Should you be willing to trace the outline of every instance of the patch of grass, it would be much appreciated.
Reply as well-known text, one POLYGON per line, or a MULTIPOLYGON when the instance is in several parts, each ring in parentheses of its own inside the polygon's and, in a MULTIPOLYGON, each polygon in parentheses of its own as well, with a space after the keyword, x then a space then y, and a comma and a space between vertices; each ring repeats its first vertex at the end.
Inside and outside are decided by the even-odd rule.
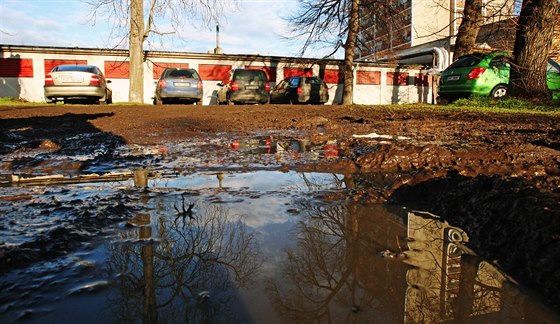
POLYGON ((18 98, 5 97, 1 97, 0 100, 0 105, 8 106, 17 105, 21 105, 26 104, 24 105, 34 104, 26 100, 18 98))
POLYGON ((456 108, 473 110, 490 111, 517 112, 537 112, 560 113, 560 101, 546 102, 541 101, 539 102, 533 102, 509 97, 498 99, 480 96, 472 96, 468 98, 459 99, 448 105, 451 108, 456 108))

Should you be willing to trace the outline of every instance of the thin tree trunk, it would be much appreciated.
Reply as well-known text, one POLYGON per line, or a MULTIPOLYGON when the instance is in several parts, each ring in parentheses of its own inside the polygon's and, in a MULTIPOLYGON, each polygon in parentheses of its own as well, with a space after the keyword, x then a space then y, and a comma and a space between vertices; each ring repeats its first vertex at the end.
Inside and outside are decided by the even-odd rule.
POLYGON ((457 35, 454 54, 454 61, 461 56, 472 53, 474 48, 479 31, 483 21, 482 10, 482 0, 467 0, 465 2, 464 13, 457 35))
POLYGON ((144 29, 143 0, 132 0, 130 6, 130 24, 129 47, 129 60, 130 64, 129 69, 129 78, 130 82, 129 91, 129 102, 143 103, 144 93, 143 84, 144 80, 143 51, 144 29))
POLYGON ((513 54, 514 58, 510 74, 509 93, 514 96, 528 99, 537 98, 550 98, 550 93, 547 87, 546 80, 546 68, 552 44, 552 40, 554 33, 554 27, 557 17, 560 13, 560 6, 558 0, 524 0, 522 9, 519 17, 513 54))
POLYGON ((344 79, 344 83, 342 103, 344 105, 349 105, 353 104, 353 69, 354 51, 356 47, 356 43, 359 27, 359 12, 360 0, 352 0, 351 4, 351 8, 348 33, 345 45, 345 55, 343 67, 344 79))

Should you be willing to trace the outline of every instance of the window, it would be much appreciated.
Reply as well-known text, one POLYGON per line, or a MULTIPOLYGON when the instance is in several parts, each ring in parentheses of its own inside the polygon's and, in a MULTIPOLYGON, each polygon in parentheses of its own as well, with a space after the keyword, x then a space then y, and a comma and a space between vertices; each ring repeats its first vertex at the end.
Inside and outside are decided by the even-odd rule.
POLYGON ((178 78, 199 79, 198 75, 192 70, 176 69, 170 69, 167 75, 169 77, 178 78))

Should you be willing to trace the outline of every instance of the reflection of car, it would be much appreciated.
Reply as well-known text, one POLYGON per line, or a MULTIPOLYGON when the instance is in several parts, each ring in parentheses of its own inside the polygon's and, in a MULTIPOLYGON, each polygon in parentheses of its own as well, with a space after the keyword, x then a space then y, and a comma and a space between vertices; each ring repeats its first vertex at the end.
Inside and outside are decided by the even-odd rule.
POLYGON ((48 103, 55 103, 61 100, 66 103, 76 99, 86 100, 101 104, 112 103, 112 92, 108 85, 111 81, 106 80, 102 72, 98 67, 91 65, 58 65, 51 70, 45 77, 44 90, 44 95, 48 103))
POLYGON ((320 78, 315 76, 310 77, 300 76, 286 78, 279 83, 270 93, 271 98, 270 103, 288 103, 292 104, 301 103, 310 103, 323 104, 327 102, 329 98, 328 88, 324 81, 320 78))
POLYGON ((269 102, 269 98, 270 84, 266 74, 263 70, 241 69, 236 69, 230 72, 228 80, 225 80, 217 85, 221 86, 218 91, 218 104, 222 104, 257 103, 265 104, 269 102))
POLYGON ((162 73, 156 85, 153 103, 156 105, 165 104, 175 101, 176 103, 182 101, 194 104, 200 104, 203 97, 203 83, 198 73, 195 69, 185 68, 166 68, 162 73))
MULTIPOLYGON (((451 100, 472 95, 490 96, 496 98, 502 97, 506 95, 509 81, 510 65, 508 62, 509 54, 506 52, 494 52, 490 53, 475 53, 467 55, 461 57, 442 72, 440 80, 438 95, 442 98, 451 100)), ((555 90, 559 90, 560 86, 560 66, 551 59, 548 61, 547 78, 547 86, 554 92, 554 96, 560 96, 555 90)))

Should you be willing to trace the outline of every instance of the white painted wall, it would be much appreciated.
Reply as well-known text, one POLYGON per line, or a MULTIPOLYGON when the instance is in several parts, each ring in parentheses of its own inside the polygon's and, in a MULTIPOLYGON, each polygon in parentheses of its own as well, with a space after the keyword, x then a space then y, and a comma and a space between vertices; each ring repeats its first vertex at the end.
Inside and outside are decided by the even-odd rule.
MULTIPOLYGON (((105 61, 117 61, 126 59, 125 51, 120 51, 65 48, 16 46, 0 45, 0 58, 7 58, 15 56, 33 59, 34 78, 0 77, 0 97, 8 97, 21 98, 31 102, 45 102, 43 91, 43 86, 45 74, 44 67, 44 59, 87 60, 88 64, 96 65, 103 70, 105 61)), ((248 66, 246 65, 276 67, 277 75, 277 80, 271 80, 271 87, 275 86, 277 81, 282 80, 284 67, 305 66, 313 66, 314 75, 319 75, 319 65, 313 59, 298 59, 298 63, 289 63, 296 58, 288 58, 253 56, 237 55, 216 55, 210 54, 149 52, 144 67, 144 103, 152 103, 155 87, 155 81, 153 77, 153 62, 180 63, 188 63, 190 67, 198 70, 199 64, 231 65, 233 69, 248 66)), ((401 73, 409 73, 409 86, 393 86, 387 84, 387 72, 395 72, 394 68, 377 64, 360 62, 355 71, 361 70, 376 71, 381 72, 381 83, 376 85, 357 84, 355 79, 354 92, 354 104, 397 104, 423 102, 432 103, 432 91, 427 87, 415 87, 414 82, 414 75, 423 72, 419 68, 399 69, 401 73)), ((112 81, 110 86, 113 92, 113 102, 128 102, 129 79, 107 78, 112 81)), ((216 104, 215 94, 219 88, 217 80, 203 80, 204 90, 203 105, 216 104)), ((329 89, 330 99, 328 104, 341 102, 342 94, 342 85, 329 83, 329 89)), ((341 61, 332 60, 326 65, 327 69, 337 70, 341 61)))

